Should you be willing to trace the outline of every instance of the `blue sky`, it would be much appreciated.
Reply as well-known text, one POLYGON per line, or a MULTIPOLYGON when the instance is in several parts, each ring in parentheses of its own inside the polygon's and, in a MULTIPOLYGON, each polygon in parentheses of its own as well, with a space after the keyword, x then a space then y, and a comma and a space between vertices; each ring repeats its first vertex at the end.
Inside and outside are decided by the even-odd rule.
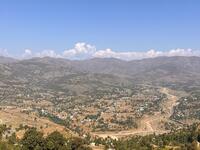
POLYGON ((21 55, 25 49, 29 49, 33 53, 40 53, 46 50, 47 54, 51 49, 53 53, 62 55, 64 51, 76 49, 74 45, 81 42, 85 42, 84 48, 88 48, 87 45, 95 47, 92 51, 106 50, 108 48, 115 52, 143 52, 152 49, 159 51, 167 51, 179 48, 186 49, 190 48, 194 50, 200 49, 200 1, 198 0, 0 0, 0 51, 7 49, 8 53, 14 55, 21 55))

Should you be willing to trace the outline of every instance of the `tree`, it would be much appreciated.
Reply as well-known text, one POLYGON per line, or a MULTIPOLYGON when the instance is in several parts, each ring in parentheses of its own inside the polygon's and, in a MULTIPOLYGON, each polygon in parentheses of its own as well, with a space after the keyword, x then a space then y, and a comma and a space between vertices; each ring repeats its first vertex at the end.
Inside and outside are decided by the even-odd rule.
POLYGON ((15 144, 17 142, 16 133, 14 133, 8 138, 8 142, 11 144, 15 144))
POLYGON ((42 133, 37 131, 36 128, 32 128, 28 129, 25 133, 24 136, 21 141, 23 150, 28 150, 43 149, 45 144, 44 141, 43 135, 42 133))
POLYGON ((75 137, 77 138, 73 138, 71 142, 71 150, 91 150, 91 148, 87 146, 86 145, 86 141, 82 140, 84 139, 79 138, 75 137))
POLYGON ((1 140, 4 133, 7 129, 6 125, 0 125, 0 140, 1 140))
POLYGON ((46 148, 49 150, 55 150, 66 149, 66 145, 64 144, 66 144, 66 140, 62 134, 57 131, 55 131, 53 132, 47 136, 46 141, 46 148))

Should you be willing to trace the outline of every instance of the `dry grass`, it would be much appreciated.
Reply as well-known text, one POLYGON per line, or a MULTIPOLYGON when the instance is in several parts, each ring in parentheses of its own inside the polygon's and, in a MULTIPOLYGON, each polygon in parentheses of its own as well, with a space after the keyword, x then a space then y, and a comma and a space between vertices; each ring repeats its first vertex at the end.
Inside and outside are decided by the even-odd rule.
MULTIPOLYGON (((43 132, 45 136, 49 134, 54 131, 58 131, 67 137, 72 136, 72 132, 64 127, 65 126, 62 126, 52 122, 46 118, 42 118, 32 113, 30 114, 23 113, 21 109, 19 108, 13 107, 9 107, 1 110, 0 111, 0 123, 12 126, 12 128, 17 128, 21 125, 19 124, 26 125, 27 125, 31 127, 36 127, 39 131, 43 132)), ((17 132, 17 134, 19 138, 23 136, 24 130, 17 132)))

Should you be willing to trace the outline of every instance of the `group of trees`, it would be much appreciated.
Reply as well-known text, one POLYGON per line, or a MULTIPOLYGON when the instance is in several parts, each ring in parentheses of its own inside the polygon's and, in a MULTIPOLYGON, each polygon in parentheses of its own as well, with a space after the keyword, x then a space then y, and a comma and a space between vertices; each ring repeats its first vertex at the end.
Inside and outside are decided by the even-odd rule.
POLYGON ((22 139, 17 139, 15 133, 13 133, 9 136, 5 136, 9 128, 4 125, 0 125, 0 150, 90 150, 92 149, 88 146, 91 142, 97 145, 104 145, 106 149, 112 148, 116 150, 150 150, 154 149, 161 150, 167 150, 171 149, 182 150, 200 150, 200 144, 197 142, 200 142, 200 134, 199 125, 195 124, 194 125, 186 127, 187 128, 172 131, 169 133, 158 135, 153 134, 145 136, 136 136, 124 138, 117 140, 109 138, 104 139, 100 138, 93 138, 90 136, 85 137, 84 139, 77 137, 70 138, 66 138, 60 133, 56 131, 53 132, 47 136, 45 136, 40 132, 35 129, 37 128, 30 128, 26 129, 25 133, 22 139))
POLYGON ((200 136, 199 125, 195 124, 182 129, 173 131, 169 133, 158 135, 153 134, 144 136, 135 136, 118 140, 110 139, 112 138, 100 139, 95 139, 95 143, 104 145, 108 148, 112 148, 116 150, 150 150, 154 149, 159 150, 171 150, 169 149, 175 150, 173 149, 180 150, 200 150, 200 144, 197 142, 200 142, 200 136))
POLYGON ((76 137, 70 138, 66 138, 59 132, 55 131, 48 135, 49 136, 44 137, 42 133, 36 130, 36 128, 28 128, 25 133, 22 139, 17 139, 15 133, 14 133, 10 136, 3 139, 2 136, 6 131, 6 126, 1 126, 0 129, 1 137, 0 146, 0 150, 91 150, 91 149, 88 145, 87 141, 83 139, 76 137))

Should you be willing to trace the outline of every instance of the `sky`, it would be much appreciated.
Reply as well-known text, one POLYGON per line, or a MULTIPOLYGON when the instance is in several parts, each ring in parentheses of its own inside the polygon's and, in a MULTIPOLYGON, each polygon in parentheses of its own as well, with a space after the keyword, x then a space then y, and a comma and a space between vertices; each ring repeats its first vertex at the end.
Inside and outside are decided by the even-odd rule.
POLYGON ((200 0, 0 0, 0 55, 21 58, 42 57, 46 56, 55 57, 61 57, 71 59, 85 59, 95 57, 114 57, 124 59, 136 59, 149 57, 182 55, 191 56, 196 55, 200 56, 200 0))

